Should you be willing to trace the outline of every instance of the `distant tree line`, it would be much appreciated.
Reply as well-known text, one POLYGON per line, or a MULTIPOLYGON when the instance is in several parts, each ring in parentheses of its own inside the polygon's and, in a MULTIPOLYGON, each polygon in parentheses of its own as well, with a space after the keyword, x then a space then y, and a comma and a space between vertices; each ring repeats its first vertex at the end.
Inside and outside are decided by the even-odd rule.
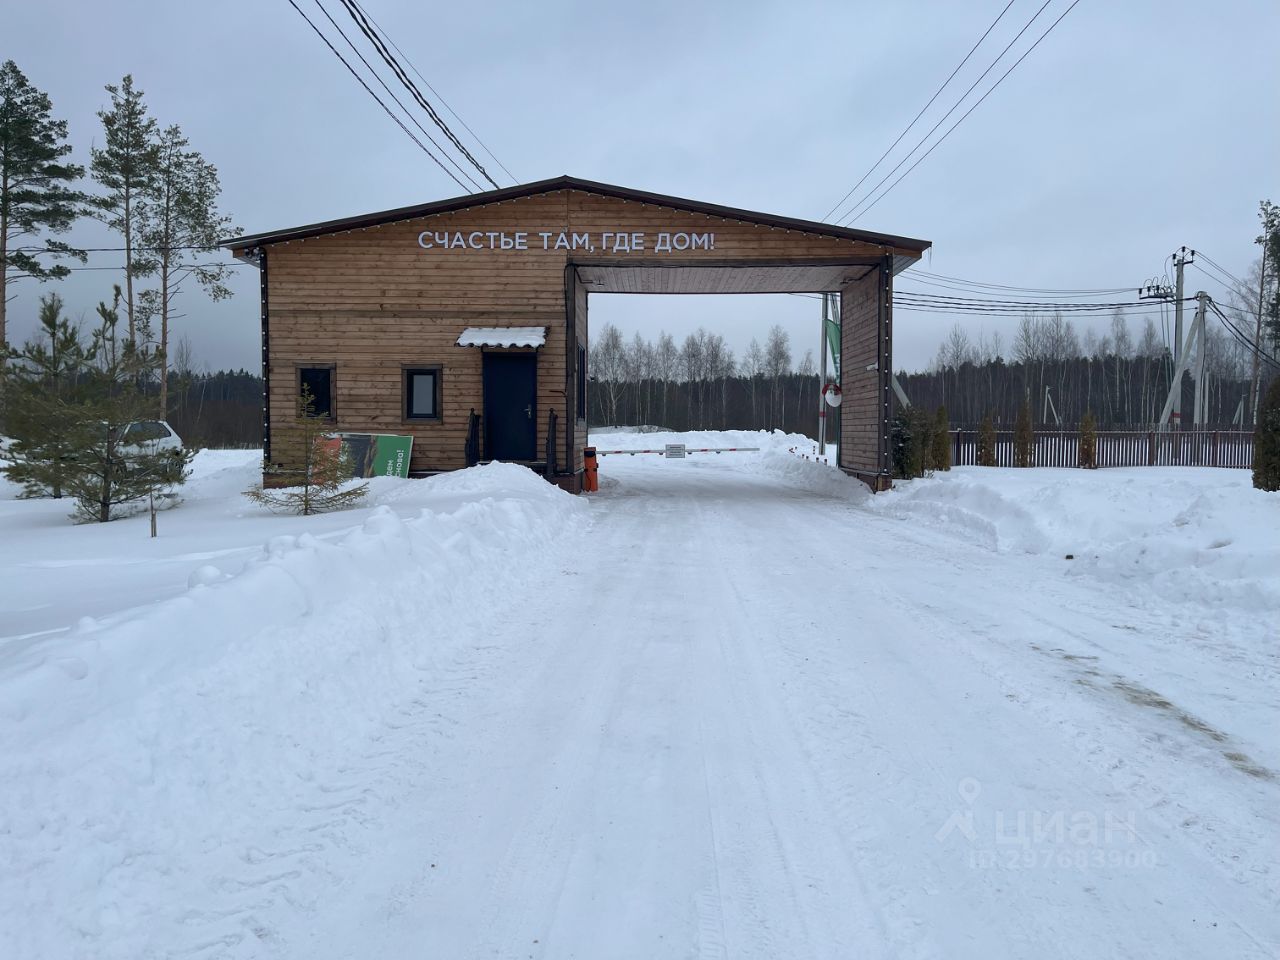
POLYGON ((263 383, 260 375, 243 370, 198 373, 180 366, 171 374, 168 421, 189 448, 259 448, 262 444, 263 399, 263 383))
MULTIPOLYGON (((997 424, 1013 424, 1024 402, 1029 405, 1035 426, 1075 426, 1091 411, 1100 429, 1153 425, 1160 417, 1174 374, 1173 358, 1152 318, 1148 317, 1136 338, 1122 310, 1114 313, 1107 333, 1100 336, 1090 328, 1080 337, 1071 321, 1057 314, 1046 317, 1024 316, 1006 357, 998 335, 974 339, 958 324, 946 336, 930 370, 911 374, 900 372, 898 378, 911 402, 930 408, 946 405, 954 424, 975 425, 989 414, 997 424)), ((1249 423, 1253 351, 1215 325, 1208 327, 1205 376, 1208 399, 1207 426, 1226 428, 1234 422, 1242 427, 1249 423)), ((1187 371, 1182 380, 1184 426, 1190 426, 1195 385, 1193 371, 1187 371)))
MULTIPOLYGON (((658 425, 671 430, 772 429, 815 435, 820 383, 812 352, 808 350, 795 366, 788 334, 777 324, 770 330, 763 345, 753 338, 743 356, 737 359, 722 337, 700 328, 678 344, 669 333, 661 332, 653 342, 636 333, 629 342, 613 324, 606 324, 593 334, 589 360, 588 422, 592 425, 658 425)), ((832 417, 830 431, 838 431, 838 417, 832 417)))

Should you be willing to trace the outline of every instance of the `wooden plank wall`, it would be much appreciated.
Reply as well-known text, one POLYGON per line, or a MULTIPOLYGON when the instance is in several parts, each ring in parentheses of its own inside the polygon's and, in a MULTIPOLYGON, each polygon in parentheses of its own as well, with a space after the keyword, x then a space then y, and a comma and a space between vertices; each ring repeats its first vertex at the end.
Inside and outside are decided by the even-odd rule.
POLYGON ((841 365, 842 395, 839 467, 873 484, 885 469, 882 444, 884 417, 881 365, 880 291, 881 269, 870 269, 864 277, 845 286, 840 295, 841 330, 841 365))
MULTIPOLYGON (((879 257, 890 251, 874 245, 697 214, 567 189, 396 223, 269 245, 270 411, 272 431, 286 429, 293 415, 298 366, 335 364, 335 430, 414 435, 412 469, 419 472, 463 467, 468 412, 482 409, 481 350, 456 347, 456 339, 467 326, 538 325, 548 327, 547 343, 538 353, 538 451, 544 450, 548 411, 554 408, 562 417, 559 428, 575 435, 574 469, 579 471, 586 430, 570 413, 575 385, 566 336, 566 267, 579 253, 542 249, 537 231, 646 232, 651 245, 659 231, 716 232, 715 249, 660 255, 663 264, 821 257, 879 257), (402 413, 402 367, 415 364, 443 366, 441 420, 405 422, 402 413), (423 231, 529 231, 529 250, 422 249, 416 238, 423 231)), ((872 414, 875 384, 873 376, 857 376, 844 388, 852 465, 874 466, 872 414)), ((874 279, 853 286, 845 337, 846 370, 866 366, 855 358, 874 355, 875 329, 860 298, 876 290, 874 279)), ((577 335, 587 344, 587 291, 577 283, 571 292, 577 313, 577 335)), ((654 255, 596 249, 589 259, 631 262, 654 255)))
MULTIPOLYGON (((548 342, 539 352, 538 388, 539 451, 545 441, 546 413, 553 405, 563 412, 565 368, 563 255, 537 250, 501 260, 499 251, 423 250, 416 241, 420 230, 510 230, 511 205, 493 205, 468 211, 276 245, 270 247, 271 415, 274 430, 287 429, 296 389, 295 367, 312 363, 335 363, 335 429, 349 431, 413 434, 413 471, 462 468, 469 410, 482 410, 482 350, 455 346, 458 337, 467 326, 538 325, 548 327, 548 342), (417 363, 443 366, 441 420, 405 422, 402 415, 402 366, 417 363)), ((563 221, 563 201, 551 196, 525 199, 526 217, 553 222, 563 221)))
MULTIPOLYGON (((589 343, 589 333, 588 310, 589 298, 586 286, 577 277, 575 272, 574 285, 575 324, 577 342, 585 348, 589 343)), ((573 463, 572 472, 577 473, 583 470, 583 451, 588 441, 586 410, 577 410, 575 405, 575 421, 573 425, 574 444, 572 457, 573 463)), ((576 397, 576 368, 570 386, 571 395, 576 397)), ((588 381, 587 388, 589 396, 591 387, 588 381)), ((587 363, 588 377, 591 372, 587 363)))

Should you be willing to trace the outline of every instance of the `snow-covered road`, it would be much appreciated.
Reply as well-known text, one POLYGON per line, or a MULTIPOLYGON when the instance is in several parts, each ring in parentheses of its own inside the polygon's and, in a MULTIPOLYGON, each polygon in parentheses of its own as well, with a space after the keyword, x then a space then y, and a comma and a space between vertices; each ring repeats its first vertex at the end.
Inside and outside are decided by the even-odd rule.
POLYGON ((1116 669, 1107 653, 1134 629, 1094 586, 1066 583, 1022 559, 998 556, 721 463, 675 464, 614 458, 581 554, 565 561, 530 595, 503 604, 497 649, 479 649, 430 686, 378 743, 415 776, 383 786, 383 822, 345 863, 328 866, 346 880, 280 936, 306 956, 573 957, 710 957, 1275 956, 1277 925, 1263 885, 1275 833, 1259 832, 1259 816, 1277 796, 1273 782, 1245 772, 1225 756, 1240 749, 1226 733, 1199 729, 1116 669))
MULTIPOLYGON (((731 460, 608 459, 586 524, 458 628, 457 640, 428 653, 410 694, 388 699, 366 730, 309 759, 303 779, 277 795, 251 797, 255 816, 192 854, 191 877, 136 875, 130 891, 156 897, 130 925, 130 956, 683 958, 1014 957, 1276 957, 1280 950, 1275 857, 1280 801, 1271 660, 1245 661, 1234 677, 1183 610, 1138 601, 1127 584, 1071 575, 1071 560, 995 551, 965 535, 877 505, 842 483, 797 485, 785 470, 739 470, 731 460)), ((100 937, 121 919, 110 916, 65 955, 117 956, 100 937)))

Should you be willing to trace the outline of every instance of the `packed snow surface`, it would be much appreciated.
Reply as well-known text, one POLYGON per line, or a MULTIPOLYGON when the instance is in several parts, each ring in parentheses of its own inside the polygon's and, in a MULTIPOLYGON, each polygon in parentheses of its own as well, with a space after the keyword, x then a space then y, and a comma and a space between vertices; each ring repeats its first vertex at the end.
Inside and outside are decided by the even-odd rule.
POLYGON ((602 458, 600 493, 573 498, 520 467, 498 463, 424 481, 376 479, 366 508, 309 518, 272 515, 239 496, 254 480, 256 452, 201 452, 181 504, 159 516, 160 537, 148 539, 146 517, 73 527, 66 502, 22 501, 0 488, 0 958, 699 957, 1272 957, 1280 955, 1280 721, 1280 498, 1250 489, 1247 471, 1158 468, 1098 471, 959 469, 876 495, 819 460, 811 440, 772 433, 592 433, 597 447, 761 446, 757 453, 602 458))

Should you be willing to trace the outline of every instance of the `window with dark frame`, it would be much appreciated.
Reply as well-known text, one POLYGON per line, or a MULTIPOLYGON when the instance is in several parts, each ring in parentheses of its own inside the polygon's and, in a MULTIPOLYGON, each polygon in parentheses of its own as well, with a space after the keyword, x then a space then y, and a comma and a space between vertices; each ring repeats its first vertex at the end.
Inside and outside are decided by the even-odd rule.
POLYGON ((578 420, 587 420, 587 354, 586 347, 580 342, 577 346, 576 406, 578 420))
POLYGON ((406 420, 437 420, 441 419, 440 404, 441 370, 437 367, 432 368, 408 368, 404 370, 404 408, 406 420))
POLYGON ((334 368, 330 366, 298 367, 298 394, 300 399, 305 393, 310 392, 313 415, 327 419, 333 419, 333 378, 334 368))

